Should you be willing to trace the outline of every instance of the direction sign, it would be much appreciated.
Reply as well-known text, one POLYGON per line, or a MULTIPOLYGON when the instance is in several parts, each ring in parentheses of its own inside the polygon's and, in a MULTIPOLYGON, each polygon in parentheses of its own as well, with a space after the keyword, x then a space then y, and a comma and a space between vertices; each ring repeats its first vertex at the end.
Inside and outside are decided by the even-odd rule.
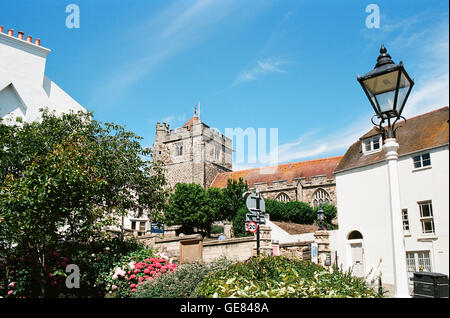
POLYGON ((246 201, 246 205, 249 211, 254 211, 258 210, 262 212, 265 212, 265 204, 264 200, 258 192, 258 194, 254 193, 250 193, 247 197, 246 201), (258 203, 259 200, 259 205, 258 203))
POLYGON ((249 231, 251 233, 255 233, 257 231, 258 225, 254 222, 248 222, 247 224, 246 222, 246 227, 247 231, 249 231))
POLYGON ((258 220, 258 214, 256 213, 249 213, 247 214, 246 215, 246 222, 253 222, 261 224, 266 224, 265 216, 262 214, 259 215, 259 223, 258 220))

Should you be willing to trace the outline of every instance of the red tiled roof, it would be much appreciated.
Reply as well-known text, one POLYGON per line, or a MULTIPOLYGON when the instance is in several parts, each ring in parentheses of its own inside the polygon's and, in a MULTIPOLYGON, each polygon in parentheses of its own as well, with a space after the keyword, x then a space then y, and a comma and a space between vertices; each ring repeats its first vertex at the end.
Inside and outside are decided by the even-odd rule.
MULTIPOLYGON (((449 107, 447 106, 418 116, 412 117, 405 121, 398 122, 399 128, 396 132, 396 138, 399 145, 398 154, 400 156, 448 144, 449 140, 449 107)), ((377 127, 375 127, 362 136, 359 140, 352 144, 345 154, 342 160, 336 169, 336 172, 369 165, 378 162, 385 160, 385 155, 384 151, 363 155, 362 150, 361 139, 367 138, 381 133, 377 127)))
POLYGON ((265 182, 269 184, 275 181, 285 180, 289 182, 296 178, 301 178, 303 177, 310 181, 312 176, 325 175, 330 179, 334 177, 333 174, 335 169, 343 157, 341 156, 327 158, 293 163, 282 164, 277 166, 256 168, 222 173, 217 175, 211 186, 214 187, 223 188, 227 186, 227 180, 232 179, 237 180, 241 177, 246 180, 250 187, 253 188, 255 183, 261 183, 265 182))
POLYGON ((199 123, 201 122, 198 116, 196 115, 194 115, 191 119, 182 126, 183 128, 187 127, 189 129, 195 124, 199 123))

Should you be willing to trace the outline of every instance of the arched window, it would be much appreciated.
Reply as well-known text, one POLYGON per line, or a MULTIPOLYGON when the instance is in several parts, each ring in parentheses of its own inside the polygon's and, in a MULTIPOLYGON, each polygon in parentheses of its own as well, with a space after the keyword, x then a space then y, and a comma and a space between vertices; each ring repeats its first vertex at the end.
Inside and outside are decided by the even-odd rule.
POLYGON ((350 240, 363 239, 363 238, 362 234, 358 231, 354 230, 356 231, 352 231, 348 236, 348 240, 350 240))
POLYGON ((321 188, 315 191, 313 198, 313 207, 315 208, 322 205, 323 204, 330 204, 330 197, 327 191, 321 188))
POLYGON ((286 194, 282 192, 283 193, 278 194, 278 196, 276 198, 277 201, 282 202, 289 202, 290 200, 289 196, 286 194))

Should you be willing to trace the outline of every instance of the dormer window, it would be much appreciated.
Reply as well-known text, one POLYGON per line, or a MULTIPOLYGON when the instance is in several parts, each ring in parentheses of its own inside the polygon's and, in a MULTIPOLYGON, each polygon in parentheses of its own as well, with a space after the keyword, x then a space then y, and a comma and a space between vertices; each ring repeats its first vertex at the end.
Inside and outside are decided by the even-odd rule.
POLYGON ((381 135, 375 135, 377 136, 370 137, 362 140, 362 148, 363 154, 373 153, 381 150, 382 149, 381 144, 382 146, 382 140, 381 135))

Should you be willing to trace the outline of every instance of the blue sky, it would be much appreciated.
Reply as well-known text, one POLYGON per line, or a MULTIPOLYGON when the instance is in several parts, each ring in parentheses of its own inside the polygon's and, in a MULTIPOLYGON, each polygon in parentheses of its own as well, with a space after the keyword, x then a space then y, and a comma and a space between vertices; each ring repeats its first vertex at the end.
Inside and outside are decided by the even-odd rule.
MULTIPOLYGON (((51 0, 34 1, 0 1, 0 25, 40 38, 42 45, 52 50, 47 60, 46 74, 88 110, 94 111, 96 120, 118 122, 143 137, 143 146, 152 146, 157 121, 166 121, 174 128, 181 126, 193 115, 194 105, 201 101, 201 120, 224 133, 226 128, 278 128, 278 159, 280 163, 343 155, 349 145, 371 127, 372 109, 355 77, 374 68, 381 44, 385 45, 395 62, 402 61, 416 83, 405 108, 406 118, 448 105, 448 90, 449 9, 447 1, 376 1, 226 0, 122 1, 51 0), (80 29, 66 28, 66 6, 73 3, 80 8, 80 29), (369 14, 365 8, 370 4, 376 4, 380 10, 380 28, 367 28, 366 19, 369 14)), ((265 164, 245 162, 233 165, 235 170, 265 164)))

